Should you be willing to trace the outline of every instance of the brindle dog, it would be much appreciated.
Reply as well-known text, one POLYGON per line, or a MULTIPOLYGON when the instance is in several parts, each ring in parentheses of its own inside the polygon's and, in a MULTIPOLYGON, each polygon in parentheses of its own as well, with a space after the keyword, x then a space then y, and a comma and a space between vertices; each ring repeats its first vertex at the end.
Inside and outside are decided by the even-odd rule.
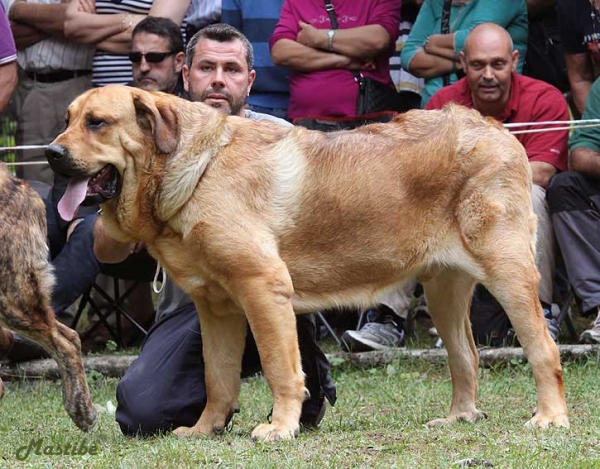
POLYGON ((0 163, 0 323, 10 329, 39 343, 57 362, 63 381, 63 395, 64 407, 76 425, 84 431, 91 430, 96 420, 96 413, 90 398, 80 351, 81 346, 78 334, 56 320, 50 301, 54 280, 46 239, 47 229, 44 203, 35 191, 26 183, 14 177, 0 163))

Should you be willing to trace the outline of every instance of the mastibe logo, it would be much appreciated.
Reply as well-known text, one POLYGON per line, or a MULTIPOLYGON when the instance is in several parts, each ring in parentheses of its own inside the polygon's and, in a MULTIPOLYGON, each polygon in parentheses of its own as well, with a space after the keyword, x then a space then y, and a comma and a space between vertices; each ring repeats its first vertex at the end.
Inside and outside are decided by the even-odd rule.
POLYGON ((29 440, 27 445, 20 446, 17 450, 15 455, 17 460, 22 461, 26 460, 32 455, 61 456, 92 455, 97 455, 100 451, 99 445, 95 442, 83 439, 78 441, 61 443, 54 441, 45 441, 41 438, 29 440))

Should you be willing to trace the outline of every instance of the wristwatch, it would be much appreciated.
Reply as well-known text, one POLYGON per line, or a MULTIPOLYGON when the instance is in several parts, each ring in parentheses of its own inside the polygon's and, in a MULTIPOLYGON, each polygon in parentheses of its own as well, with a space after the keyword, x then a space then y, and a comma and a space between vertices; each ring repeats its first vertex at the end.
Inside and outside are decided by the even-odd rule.
POLYGON ((333 29, 331 29, 327 31, 327 47, 328 51, 333 51, 333 39, 335 34, 335 30, 333 29))

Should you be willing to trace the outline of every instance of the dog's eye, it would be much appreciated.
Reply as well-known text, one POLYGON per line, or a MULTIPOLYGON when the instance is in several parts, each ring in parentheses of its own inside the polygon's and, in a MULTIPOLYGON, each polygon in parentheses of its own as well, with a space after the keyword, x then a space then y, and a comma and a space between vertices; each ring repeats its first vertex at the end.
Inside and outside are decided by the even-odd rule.
POLYGON ((105 124, 106 126, 106 121, 103 120, 98 118, 90 118, 87 125, 90 130, 98 130, 104 126, 105 124))

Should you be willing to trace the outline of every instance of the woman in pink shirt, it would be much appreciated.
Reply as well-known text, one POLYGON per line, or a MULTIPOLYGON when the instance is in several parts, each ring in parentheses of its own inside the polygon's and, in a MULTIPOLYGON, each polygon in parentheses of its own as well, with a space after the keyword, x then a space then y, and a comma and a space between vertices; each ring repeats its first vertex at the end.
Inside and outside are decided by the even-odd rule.
POLYGON ((280 19, 269 42, 273 63, 291 68, 289 119, 307 116, 356 116, 356 103, 358 95, 358 85, 351 70, 355 70, 393 88, 389 70, 389 58, 393 53, 399 29, 400 15, 400 0, 332 0, 339 29, 333 29, 323 0, 286 0, 281 11, 280 19))

